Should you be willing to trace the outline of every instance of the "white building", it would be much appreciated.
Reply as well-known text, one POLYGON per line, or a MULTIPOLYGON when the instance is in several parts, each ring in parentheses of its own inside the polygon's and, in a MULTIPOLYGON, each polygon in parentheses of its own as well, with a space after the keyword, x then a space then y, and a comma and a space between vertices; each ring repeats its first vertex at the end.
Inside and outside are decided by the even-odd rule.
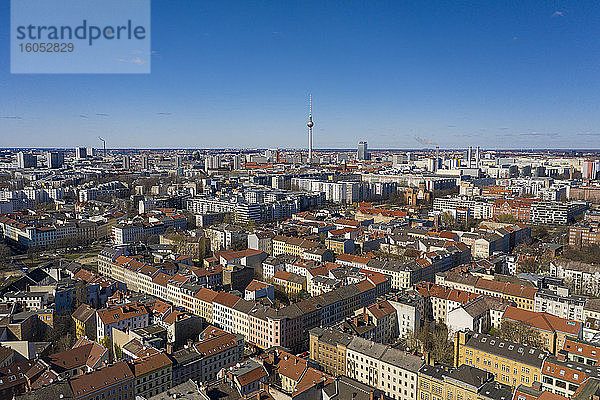
POLYGON ((149 324, 149 314, 145 306, 139 303, 130 303, 115 307, 99 310, 96 312, 97 328, 97 339, 100 340, 106 336, 112 339, 112 328, 115 328, 124 331, 128 329, 134 329, 147 327, 149 324))
POLYGON ((346 369, 346 375, 350 378, 384 391, 386 396, 398 400, 417 400, 417 373, 423 362, 420 357, 408 354, 402 351, 358 337, 354 337, 347 348, 346 358, 347 362, 346 369))

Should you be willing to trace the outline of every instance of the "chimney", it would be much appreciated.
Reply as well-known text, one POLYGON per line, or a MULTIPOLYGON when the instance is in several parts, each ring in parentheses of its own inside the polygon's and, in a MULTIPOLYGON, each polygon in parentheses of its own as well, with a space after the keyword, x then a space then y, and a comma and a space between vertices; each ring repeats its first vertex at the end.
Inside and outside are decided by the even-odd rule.
POLYGON ((566 361, 566 357, 565 353, 561 352, 557 354, 557 359, 560 361, 564 362, 566 361))
POLYGON ((169 342, 166 346, 166 353, 170 355, 172 354, 172 346, 169 342))
POLYGON ((187 340, 187 343, 188 347, 191 347, 193 343, 193 341, 191 338, 187 340))
POLYGON ((541 382, 536 381, 532 383, 532 388, 536 390, 541 390, 541 382))

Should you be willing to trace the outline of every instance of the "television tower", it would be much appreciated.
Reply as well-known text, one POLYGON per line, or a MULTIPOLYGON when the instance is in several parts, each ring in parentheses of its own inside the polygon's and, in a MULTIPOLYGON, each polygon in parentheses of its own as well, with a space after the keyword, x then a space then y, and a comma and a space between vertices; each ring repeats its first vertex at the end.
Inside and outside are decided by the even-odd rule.
POLYGON ((314 125, 313 121, 312 120, 312 96, 309 92, 309 115, 307 124, 309 137, 308 135, 308 139, 309 149, 308 159, 308 163, 311 164, 312 162, 312 129, 314 125))

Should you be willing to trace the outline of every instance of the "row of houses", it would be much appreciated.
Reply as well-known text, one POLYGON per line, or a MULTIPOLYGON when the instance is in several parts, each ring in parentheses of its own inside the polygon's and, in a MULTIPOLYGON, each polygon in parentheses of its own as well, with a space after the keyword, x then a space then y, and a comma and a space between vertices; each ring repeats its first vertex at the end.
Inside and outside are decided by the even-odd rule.
MULTIPOLYGON (((559 353, 553 355, 545 350, 541 350, 524 344, 502 339, 497 337, 480 333, 460 332, 456 335, 455 344, 455 366, 466 365, 483 369, 493 374, 496 381, 512 387, 518 393, 532 392, 527 387, 537 387, 537 391, 546 391, 556 395, 555 399, 589 399, 589 393, 596 393, 600 376, 600 369, 598 362, 599 348, 575 338, 566 338, 559 353)), ((543 398, 537 396, 524 398, 543 398)))
POLYGON ((325 371, 334 375, 343 375, 381 390, 387 398, 402 400, 470 399, 475 400, 512 400, 512 394, 509 386, 494 381, 494 374, 475 366, 463 365, 456 368, 439 364, 433 366, 433 360, 417 356, 392 347, 382 345, 366 339, 342 333, 334 329, 313 328, 310 332, 310 358, 318 363, 325 371))
POLYGON ((119 254, 119 252, 106 250, 99 255, 99 271, 125 284, 128 288, 153 295, 202 318, 209 323, 213 324, 229 332, 241 334, 250 342, 260 347, 284 346, 290 348, 302 348, 308 340, 307 331, 314 326, 330 326, 354 314, 356 310, 374 303, 377 296, 386 292, 389 288, 383 280, 377 285, 365 280, 324 293, 279 309, 275 309, 258 301, 247 301, 229 293, 216 291, 191 283, 192 278, 181 274, 169 275, 152 266, 119 254))

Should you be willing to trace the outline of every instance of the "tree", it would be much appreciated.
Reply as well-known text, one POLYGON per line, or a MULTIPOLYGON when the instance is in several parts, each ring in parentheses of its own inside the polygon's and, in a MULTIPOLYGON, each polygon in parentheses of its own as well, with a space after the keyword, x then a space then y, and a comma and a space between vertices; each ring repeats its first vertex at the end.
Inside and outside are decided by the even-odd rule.
POLYGON ((548 228, 543 226, 541 226, 535 225, 537 226, 533 226, 531 230, 531 234, 532 238, 538 239, 541 240, 545 239, 549 234, 548 228))
POLYGON ((539 265, 535 258, 536 257, 528 257, 521 261, 519 262, 517 268, 518 266, 518 271, 521 273, 535 273, 539 270, 539 265))
POLYGON ((539 331, 520 322, 503 320, 497 335, 502 339, 518 343, 526 344, 533 347, 540 348, 544 348, 544 342, 539 331))
POLYGON ((60 352, 71 348, 75 341, 75 326, 70 314, 55 314, 53 320, 53 328, 46 329, 44 333, 44 341, 50 342, 53 350, 53 352, 60 352))
POLYGON ((119 345, 115 344, 114 345, 114 353, 115 361, 121 360, 123 356, 123 351, 121 347, 119 345))
POLYGON ((498 223, 499 222, 504 223, 516 223, 517 221, 513 215, 509 214, 501 214, 497 216, 498 223))
POLYGON ((436 362, 447 364, 453 364, 454 351, 453 342, 448 339, 449 332, 447 326, 444 324, 435 324, 432 329, 429 324, 425 324, 417 334, 411 333, 401 340, 405 346, 414 352, 421 353, 429 353, 436 362))
POLYGON ((8 261, 11 256, 11 251, 10 247, 5 244, 0 244, 0 263, 8 262, 8 261))
POLYGON ((579 249, 571 248, 565 248, 561 257, 569 260, 578 261, 590 264, 597 264, 600 259, 600 244, 590 244, 592 245, 585 246, 579 249))
POLYGON ((33 247, 29 247, 27 250, 27 254, 30 260, 31 264, 33 264, 36 257, 38 253, 37 249, 33 247))
POLYGON ((109 336, 104 336, 97 342, 100 344, 104 347, 109 351, 109 361, 114 361, 114 349, 112 345, 111 347, 111 340, 109 336))
POLYGON ((231 224, 235 223, 236 219, 236 216, 234 212, 230 212, 232 213, 228 213, 224 216, 223 221, 226 224, 231 224))
POLYGON ((451 228, 455 226, 456 221, 454 217, 451 212, 447 211, 441 214, 441 221, 444 228, 451 228))

